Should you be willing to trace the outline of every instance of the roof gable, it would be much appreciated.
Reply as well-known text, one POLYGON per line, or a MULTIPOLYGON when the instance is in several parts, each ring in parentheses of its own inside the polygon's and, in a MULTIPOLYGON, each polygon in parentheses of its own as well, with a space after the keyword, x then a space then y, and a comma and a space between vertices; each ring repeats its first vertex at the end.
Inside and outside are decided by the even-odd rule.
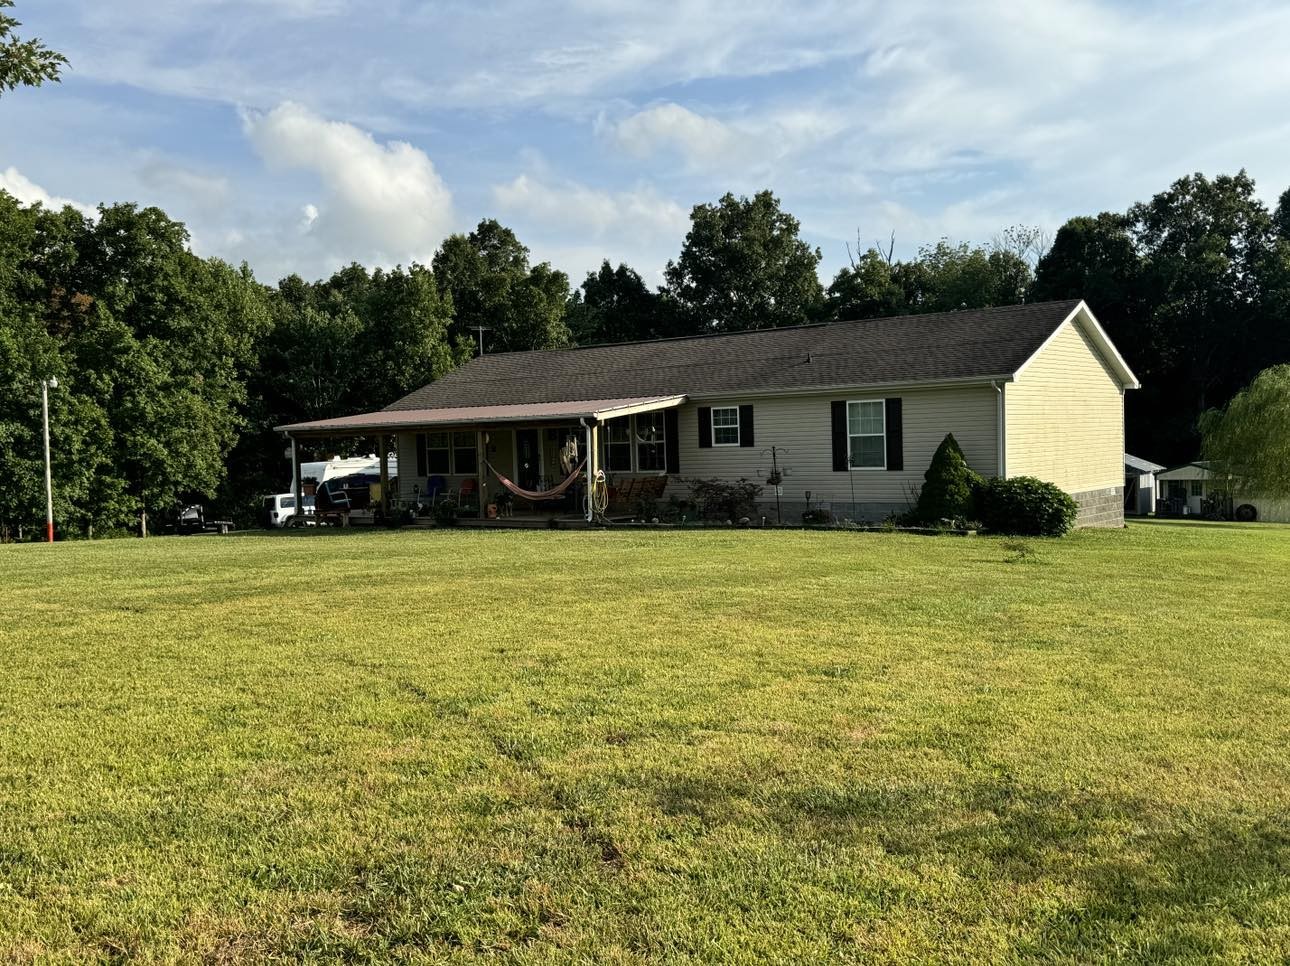
POLYGON ((502 353, 482 356, 387 407, 398 410, 688 394, 692 398, 867 386, 902 385, 1010 378, 1084 304, 1077 300, 991 308, 548 351, 502 353))

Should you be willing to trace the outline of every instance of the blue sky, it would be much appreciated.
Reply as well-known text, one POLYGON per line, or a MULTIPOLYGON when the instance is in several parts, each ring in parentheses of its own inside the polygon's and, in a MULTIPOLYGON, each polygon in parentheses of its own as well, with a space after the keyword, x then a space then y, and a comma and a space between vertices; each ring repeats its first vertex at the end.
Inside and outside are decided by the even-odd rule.
POLYGON ((845 244, 895 236, 900 253, 941 237, 982 242, 1012 223, 1055 229, 1070 215, 1122 209, 1186 173, 1249 170, 1269 201, 1290 185, 1290 6, 1280 2, 1112 3, 1085 0, 845 2, 413 2, 409 0, 17 0, 23 29, 69 55, 73 67, 60 85, 0 97, 0 185, 27 201, 155 203, 190 227, 195 251, 249 263, 266 282, 292 271, 316 278, 354 259, 370 265, 428 261, 444 235, 492 215, 514 228, 535 254, 579 279, 603 257, 627 261, 653 282, 681 246, 692 204, 770 187, 822 251, 825 280, 846 260, 845 244))

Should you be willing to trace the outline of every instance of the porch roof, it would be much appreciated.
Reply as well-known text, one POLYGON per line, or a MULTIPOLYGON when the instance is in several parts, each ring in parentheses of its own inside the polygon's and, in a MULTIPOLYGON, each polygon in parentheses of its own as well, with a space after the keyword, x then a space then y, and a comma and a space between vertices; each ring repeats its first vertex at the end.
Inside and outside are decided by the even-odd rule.
POLYGON ((687 399, 683 393, 678 395, 629 397, 499 405, 393 410, 384 410, 348 416, 277 426, 274 430, 292 435, 338 435, 390 431, 436 426, 560 421, 583 418, 599 420, 678 406, 687 399))

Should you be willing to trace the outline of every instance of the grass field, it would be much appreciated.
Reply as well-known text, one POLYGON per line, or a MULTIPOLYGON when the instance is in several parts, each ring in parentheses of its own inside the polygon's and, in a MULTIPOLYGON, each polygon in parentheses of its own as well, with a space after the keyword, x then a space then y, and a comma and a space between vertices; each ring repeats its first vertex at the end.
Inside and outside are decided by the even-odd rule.
POLYGON ((1032 544, 1028 558, 995 539, 836 533, 500 532, 342 533, 0 546, 0 960, 350 958, 537 962, 1018 960, 1286 960, 1290 935, 1290 528, 1145 524, 1032 544))

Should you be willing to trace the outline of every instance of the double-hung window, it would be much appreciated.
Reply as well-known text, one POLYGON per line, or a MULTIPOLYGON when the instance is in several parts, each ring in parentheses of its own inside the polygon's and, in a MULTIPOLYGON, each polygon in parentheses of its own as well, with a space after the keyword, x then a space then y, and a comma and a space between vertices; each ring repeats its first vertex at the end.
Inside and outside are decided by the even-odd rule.
POLYGON ((631 472, 632 462, 631 417, 623 416, 607 421, 602 428, 603 456, 605 467, 608 472, 631 472))
POLYGON ((865 401, 850 401, 847 405, 849 467, 854 468, 886 468, 885 411, 884 400, 865 401))
POLYGON ((446 432, 435 432, 425 434, 426 460, 427 475, 443 475, 451 473, 451 457, 450 434, 446 432))
POLYGON ((712 433, 712 442, 714 446, 738 446, 740 442, 740 423, 738 407, 713 407, 711 411, 712 433))
POLYGON ((476 434, 472 431, 461 431, 452 433, 453 460, 456 475, 475 475, 478 470, 478 463, 476 445, 476 434))
POLYGON ((661 472, 666 470, 666 425, 664 411, 656 411, 635 415, 636 431, 637 469, 642 472, 661 472))

